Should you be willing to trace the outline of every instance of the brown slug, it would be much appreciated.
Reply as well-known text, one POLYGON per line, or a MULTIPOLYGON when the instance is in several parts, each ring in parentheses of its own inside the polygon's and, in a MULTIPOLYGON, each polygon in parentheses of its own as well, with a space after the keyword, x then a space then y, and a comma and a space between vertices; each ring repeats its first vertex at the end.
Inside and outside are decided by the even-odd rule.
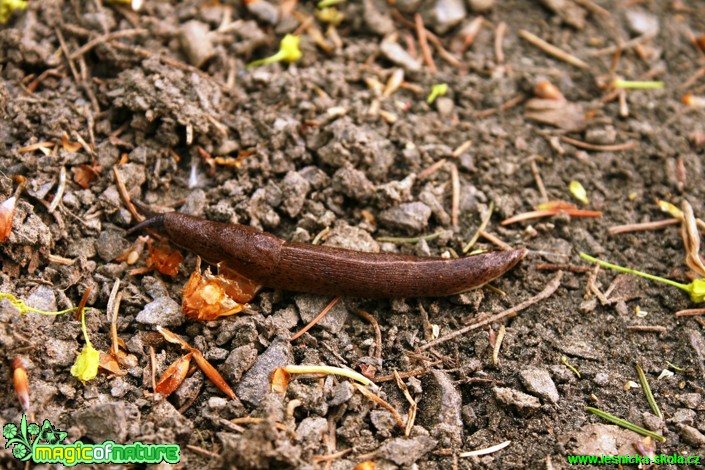
POLYGON ((428 258, 389 253, 371 253, 286 241, 248 226, 214 222, 176 212, 155 215, 132 228, 130 232, 144 228, 153 228, 164 232, 173 243, 197 254, 210 263, 226 267, 266 287, 316 294, 342 295, 371 298, 438 297, 460 293, 485 284, 502 275, 515 266, 527 253, 526 249, 493 252, 456 259, 428 258))

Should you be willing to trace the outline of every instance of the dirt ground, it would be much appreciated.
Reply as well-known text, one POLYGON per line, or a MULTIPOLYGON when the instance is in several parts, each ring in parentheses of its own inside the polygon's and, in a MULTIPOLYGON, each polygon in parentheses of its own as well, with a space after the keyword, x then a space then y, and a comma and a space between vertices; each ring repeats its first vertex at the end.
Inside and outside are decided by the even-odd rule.
MULTIPOLYGON (((699 47, 693 39, 705 33, 705 6, 699 1, 366 0, 341 2, 326 11, 307 1, 146 1, 137 13, 124 3, 60 1, 32 1, 0 30, 0 201, 11 197, 24 176, 9 239, 0 244, 0 289, 39 309, 54 311, 76 306, 88 288, 87 330, 96 349, 106 352, 112 347, 107 306, 116 279, 122 295, 116 329, 135 364, 81 383, 69 371, 85 342, 76 315, 20 314, 7 300, 0 302, 1 424, 18 423, 23 412, 12 386, 12 361, 20 356, 29 374, 30 416, 68 432, 68 442, 180 443, 182 468, 349 468, 372 461, 375 468, 568 468, 567 455, 705 455, 705 320, 674 313, 699 306, 676 288, 603 269, 596 273, 579 252, 686 283, 697 277, 688 267, 679 224, 612 235, 609 227, 667 220, 656 201, 690 202, 696 216, 705 218, 703 171, 705 88, 705 38, 699 47), (449 297, 395 300, 344 299, 300 339, 290 341, 332 298, 264 288, 243 313, 211 321, 190 320, 181 312, 181 292, 197 262, 189 251, 174 277, 146 269, 147 248, 133 265, 121 260, 139 236, 125 232, 137 222, 118 186, 118 177, 131 197, 158 210, 174 209, 216 221, 251 225, 286 239, 370 251, 394 251, 422 256, 460 254, 493 206, 485 232, 513 247, 529 248, 527 259, 488 287, 449 297), (155 331, 161 324, 201 350, 239 397, 230 400, 197 368, 168 399, 152 399, 152 366, 160 374, 183 353, 155 331), (284 396, 271 391, 271 371, 287 364, 329 365, 361 371, 377 383, 368 389, 391 405, 400 417, 361 394, 345 377, 293 376, 284 396), (601 211, 601 217, 553 216, 500 225, 504 219, 533 210, 548 199, 575 203, 575 210, 601 211), (301 59, 246 69, 246 63, 274 54, 285 33, 300 35, 301 59), (665 443, 649 442, 588 412, 585 407, 595 407, 665 436, 665 443), (449 339, 445 336, 532 298, 558 279, 558 289, 521 311, 449 339), (635 364, 642 366, 664 418, 657 417, 639 384, 635 364), (528 42, 526 31, 572 55, 571 64, 528 42), (617 79, 665 82, 663 88, 615 89, 617 79), (590 203, 577 202, 568 189, 573 179, 583 184, 590 203), (507 441, 510 445, 486 456, 461 455, 507 441), (565 97, 540 98, 548 80, 565 97), (433 85, 448 84, 445 95, 426 102, 433 85), (392 377, 400 372, 409 398, 392 377), (418 408, 410 425, 410 399, 418 408)), ((2 467, 24 468, 6 448, 0 452, 2 467)), ((472 249, 500 249, 484 234, 472 249)))

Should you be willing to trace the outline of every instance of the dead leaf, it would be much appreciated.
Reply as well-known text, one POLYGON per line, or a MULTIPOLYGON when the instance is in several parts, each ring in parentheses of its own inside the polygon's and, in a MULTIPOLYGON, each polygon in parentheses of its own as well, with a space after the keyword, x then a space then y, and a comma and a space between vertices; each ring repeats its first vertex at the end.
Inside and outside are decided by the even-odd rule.
POLYGON ((272 391, 277 393, 284 398, 287 388, 291 378, 291 374, 282 368, 278 368, 273 371, 272 377, 272 391))
POLYGON ((166 369, 160 378, 154 392, 167 397, 177 389, 182 383, 186 377, 189 369, 191 358, 193 353, 189 353, 179 358, 166 369))

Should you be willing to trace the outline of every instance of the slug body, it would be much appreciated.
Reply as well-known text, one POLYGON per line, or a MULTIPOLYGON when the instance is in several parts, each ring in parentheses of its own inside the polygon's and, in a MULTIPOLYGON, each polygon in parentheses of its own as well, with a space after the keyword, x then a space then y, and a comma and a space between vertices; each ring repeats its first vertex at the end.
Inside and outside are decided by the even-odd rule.
POLYGON ((221 264, 266 287, 317 294, 343 295, 371 298, 435 297, 456 294, 482 285, 502 275, 517 264, 527 254, 525 249, 489 253, 457 259, 427 258, 388 253, 369 253, 286 241, 247 226, 213 222, 180 213, 172 212, 158 215, 146 221, 143 225, 162 229, 174 243, 195 253, 212 264, 221 264))

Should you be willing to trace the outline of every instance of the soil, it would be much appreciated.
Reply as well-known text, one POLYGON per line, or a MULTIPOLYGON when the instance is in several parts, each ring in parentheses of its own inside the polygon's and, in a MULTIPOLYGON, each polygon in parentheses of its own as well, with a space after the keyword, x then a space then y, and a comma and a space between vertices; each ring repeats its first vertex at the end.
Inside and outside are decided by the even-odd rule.
MULTIPOLYGON (((104 372, 83 384, 69 372, 84 341, 76 315, 21 314, 6 300, 0 303, 0 373, 11 378, 11 361, 22 357, 29 375, 30 416, 68 432, 68 441, 180 443, 182 468, 350 468, 369 460, 378 468, 567 468, 567 454, 635 455, 639 452, 705 456, 705 324, 699 316, 674 316, 676 311, 697 307, 685 293, 668 286, 603 270, 596 274, 578 252, 687 283, 691 278, 678 225, 611 236, 611 226, 665 220, 655 201, 688 202, 705 219, 702 155, 705 144, 703 108, 683 104, 683 94, 704 95, 703 52, 690 40, 705 31, 705 9, 698 1, 467 1, 369 0, 336 4, 343 21, 331 30, 311 2, 146 1, 140 11, 106 1, 32 2, 0 30, 0 201, 13 196, 20 175, 28 182, 17 203, 11 236, 0 246, 1 290, 50 312, 76 306, 88 288, 87 328, 96 349, 110 349, 110 322, 104 313, 115 281, 120 280, 119 337, 137 362, 120 375, 104 372), (197 262, 189 252, 173 277, 144 269, 147 249, 134 265, 117 260, 137 239, 126 231, 137 222, 121 198, 114 171, 118 171, 130 197, 157 210, 175 209, 216 221, 251 225, 288 240, 310 242, 325 230, 322 243, 369 251, 395 251, 422 256, 459 254, 493 204, 494 210, 486 230, 511 246, 529 248, 528 258, 489 287, 445 298, 390 300, 344 299, 322 321, 293 343, 288 339, 324 308, 331 298, 265 289, 239 314, 203 323, 183 316, 180 294, 197 262), (197 369, 172 396, 157 402, 152 397, 152 361, 159 375, 183 353, 155 332, 160 324, 181 335, 218 369, 240 398, 231 401, 197 369), (406 433, 388 410, 361 395, 344 377, 294 376, 283 397, 269 390, 272 369, 288 364, 322 364, 361 370, 378 382, 371 390, 398 410, 406 426, 411 405, 390 374, 398 370, 419 412, 406 433), (600 218, 560 215, 503 226, 499 222, 545 203, 534 174, 540 174, 549 200, 573 201, 581 208, 603 212, 600 218), (567 267, 556 292, 512 316, 428 347, 430 342, 529 299, 555 278, 556 267, 567 267), (246 69, 246 63, 274 54, 283 35, 301 33, 301 60, 246 69), (590 405, 664 435, 665 443, 644 443, 641 436, 610 424, 585 410, 590 405), (422 59, 414 12, 457 61, 449 64, 430 41, 436 72, 422 59), (587 62, 586 69, 552 57, 521 37, 524 29, 587 62), (664 81, 664 88, 625 90, 623 103, 610 85, 614 78, 664 81), (563 93, 565 101, 533 102, 535 85, 547 79, 563 93), (642 366, 664 419, 656 417, 640 387, 635 364, 642 366), (459 49, 473 21, 488 3, 484 26, 465 51, 459 49), (573 179, 583 183, 590 201, 585 207, 567 189, 573 179), (459 455, 511 440, 506 448, 477 458, 459 455), (381 237, 418 237, 440 232, 438 237, 413 243, 378 241, 381 237), (447 83, 447 94, 427 104, 432 86, 447 83), (374 326, 361 309, 379 322, 382 350, 377 350, 374 326), (563 135, 598 147, 588 151, 560 139, 563 135), (492 358, 501 326, 507 327, 496 362, 492 358), (386 83, 404 70, 402 87, 393 91, 386 83), (457 186, 457 225, 453 225, 453 186, 457 186), (494 40, 504 27, 501 58, 494 40), (607 297, 600 300, 589 287, 591 280, 607 297), (328 462, 321 457, 352 449, 328 462)), ((3 380, 0 424, 19 423, 22 411, 10 380, 3 380)), ((0 452, 0 462, 6 468, 24 468, 7 449, 0 452)), ((473 249, 498 249, 483 236, 473 249)))

